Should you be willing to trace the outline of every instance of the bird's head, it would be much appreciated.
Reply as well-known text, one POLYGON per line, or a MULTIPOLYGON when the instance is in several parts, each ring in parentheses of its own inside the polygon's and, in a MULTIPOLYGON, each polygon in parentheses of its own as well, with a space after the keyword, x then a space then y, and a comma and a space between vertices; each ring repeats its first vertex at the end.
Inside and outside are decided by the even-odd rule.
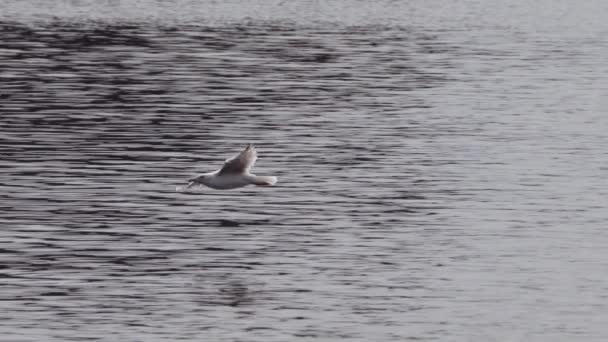
POLYGON ((208 174, 201 174, 190 178, 188 181, 188 182, 199 183, 203 183, 211 176, 208 174))

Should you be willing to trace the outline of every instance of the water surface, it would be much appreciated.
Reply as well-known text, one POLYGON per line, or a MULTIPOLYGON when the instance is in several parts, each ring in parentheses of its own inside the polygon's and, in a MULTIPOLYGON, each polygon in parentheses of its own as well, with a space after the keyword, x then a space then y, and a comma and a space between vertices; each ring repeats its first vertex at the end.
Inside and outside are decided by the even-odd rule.
POLYGON ((0 4, 0 224, 0 331, 5 341, 433 341, 605 341, 608 335, 603 318, 608 308, 608 234, 605 230, 608 158, 607 88, 607 3, 600 1, 490 1, 370 2, 354 1, 176 1, 144 3, 137 1, 10 1, 0 4), (174 190, 193 174, 214 169, 250 141, 260 150, 255 172, 279 176, 277 187, 219 191, 203 189, 183 194, 174 190))

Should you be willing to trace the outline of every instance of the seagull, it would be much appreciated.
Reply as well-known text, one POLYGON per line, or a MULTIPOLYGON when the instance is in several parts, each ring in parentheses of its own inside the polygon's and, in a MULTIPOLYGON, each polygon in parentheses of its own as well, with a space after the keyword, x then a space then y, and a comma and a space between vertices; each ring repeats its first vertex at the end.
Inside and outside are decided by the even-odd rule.
POLYGON ((252 184, 259 186, 272 186, 277 182, 277 178, 273 176, 258 176, 249 173, 257 158, 257 153, 255 148, 252 144, 248 144, 239 154, 225 161, 222 167, 218 170, 213 172, 205 173, 196 176, 189 179, 185 190, 195 185, 205 185, 213 189, 219 189, 223 190, 243 187, 252 184))

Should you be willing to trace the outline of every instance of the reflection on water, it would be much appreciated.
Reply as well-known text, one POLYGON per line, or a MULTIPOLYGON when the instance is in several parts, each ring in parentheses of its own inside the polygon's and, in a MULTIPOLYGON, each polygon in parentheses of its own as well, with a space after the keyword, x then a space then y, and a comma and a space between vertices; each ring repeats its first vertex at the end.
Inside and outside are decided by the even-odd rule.
MULTIPOLYGON (((45 5, 35 1, 6 1, 0 25, 0 168, 0 234, 2 309, 0 332, 10 340, 28 341, 137 340, 283 341, 294 340, 400 341, 405 340, 604 340, 608 334, 596 317, 606 309, 604 274, 608 236, 604 231, 605 166, 606 122, 602 117, 606 44, 598 40, 605 22, 593 20, 602 3, 575 9, 589 21, 579 33, 558 17, 559 9, 542 24, 524 20, 516 26, 487 22, 488 12, 457 2, 441 9, 428 5, 371 4, 365 10, 348 1, 339 2, 342 12, 322 4, 248 4, 255 14, 245 19, 239 2, 189 4, 189 8, 158 3, 145 8, 131 1, 45 5), (277 187, 183 193, 174 190, 195 172, 212 170, 250 141, 259 146, 258 173, 279 176, 277 187), (547 28, 569 32, 556 37, 547 28), (409 23, 404 13, 419 13, 409 23)), ((495 3, 497 13, 524 14, 528 5, 513 1, 509 10, 495 3)))

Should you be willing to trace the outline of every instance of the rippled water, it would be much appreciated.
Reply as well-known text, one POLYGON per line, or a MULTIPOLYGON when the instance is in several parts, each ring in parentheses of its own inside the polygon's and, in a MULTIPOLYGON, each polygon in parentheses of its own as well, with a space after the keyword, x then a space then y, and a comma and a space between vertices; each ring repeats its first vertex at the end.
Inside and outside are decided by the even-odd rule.
POLYGON ((0 262, 0 332, 2 341, 430 341, 606 341, 608 335, 604 322, 608 308, 607 149, 607 1, 432 1, 428 2, 356 1, 158 1, 5 1, 0 4, 0 262), (221 191, 202 189, 182 194, 174 190, 194 173, 213 170, 249 142, 257 143, 260 156, 255 171, 280 176, 276 187, 221 191))

